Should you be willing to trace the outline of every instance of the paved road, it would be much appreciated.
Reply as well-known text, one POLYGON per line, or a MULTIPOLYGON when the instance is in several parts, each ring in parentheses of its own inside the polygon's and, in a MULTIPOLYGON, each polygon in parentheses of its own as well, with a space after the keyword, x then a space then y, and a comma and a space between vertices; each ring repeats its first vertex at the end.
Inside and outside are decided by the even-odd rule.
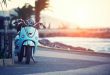
POLYGON ((49 49, 42 48, 38 48, 38 50, 35 55, 35 57, 34 57, 37 62, 35 63, 34 64, 31 60, 31 64, 27 65, 23 63, 25 62, 19 63, 15 62, 15 65, 4 67, 0 67, 0 75, 110 75, 110 55, 101 54, 89 53, 73 52, 61 51, 49 49))

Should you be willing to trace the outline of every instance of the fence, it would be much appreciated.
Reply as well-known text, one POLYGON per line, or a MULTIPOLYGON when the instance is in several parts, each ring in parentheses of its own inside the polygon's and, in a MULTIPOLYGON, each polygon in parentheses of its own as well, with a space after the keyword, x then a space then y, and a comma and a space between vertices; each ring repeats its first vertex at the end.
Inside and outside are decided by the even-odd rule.
POLYGON ((14 37, 15 37, 17 32, 15 31, 17 30, 7 30, 7 33, 5 33, 5 32, 2 28, 0 31, 0 58, 12 58, 12 52, 14 47, 13 43, 14 41, 14 37))

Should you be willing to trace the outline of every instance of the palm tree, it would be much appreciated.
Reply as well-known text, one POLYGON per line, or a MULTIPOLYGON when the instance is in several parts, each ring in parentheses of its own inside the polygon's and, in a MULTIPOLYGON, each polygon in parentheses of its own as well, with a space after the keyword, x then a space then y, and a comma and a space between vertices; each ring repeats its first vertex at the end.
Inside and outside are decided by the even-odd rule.
MULTIPOLYGON (((48 7, 49 3, 48 4, 49 0, 37 0, 35 3, 35 12, 36 22, 39 22, 40 20, 40 12, 43 10, 48 7)), ((39 29, 40 26, 38 24, 37 28, 39 29)))
POLYGON ((30 18, 30 17, 34 12, 33 8, 35 8, 31 6, 31 5, 27 3, 21 8, 18 7, 18 8, 14 10, 18 13, 18 18, 21 18, 25 20, 28 18, 30 18))
MULTIPOLYGON (((35 2, 35 17, 36 17, 36 22, 39 22, 40 21, 40 12, 43 10, 48 7, 49 4, 49 0, 38 0, 35 2)), ((18 10, 16 10, 18 12, 19 15, 19 17, 24 16, 23 18, 29 17, 23 11, 26 10, 28 12, 29 10, 25 8, 25 6, 21 9, 20 8, 17 8, 18 10), (23 11, 22 10, 23 10, 23 11)), ((2 0, 2 1, 7 6, 7 1, 10 1, 10 0, 2 0)), ((38 25, 37 28, 41 27, 38 25)), ((43 27, 45 27, 44 25, 43 27)), ((31 13, 28 13, 31 14, 31 13)), ((30 8, 31 8, 31 7, 30 8)), ((31 10, 30 11, 31 11, 31 10)), ((42 25, 43 25, 43 24, 42 25)))
MULTIPOLYGON (((19 7, 13 10, 16 12, 17 12, 18 15, 17 16, 12 14, 10 14, 11 18, 11 22, 16 19, 21 19, 26 20, 30 18, 32 14, 33 16, 34 12, 34 9, 33 11, 34 6, 33 8, 30 4, 26 3, 22 8, 19 8, 19 7)), ((16 28, 16 26, 10 25, 11 28, 16 28)))

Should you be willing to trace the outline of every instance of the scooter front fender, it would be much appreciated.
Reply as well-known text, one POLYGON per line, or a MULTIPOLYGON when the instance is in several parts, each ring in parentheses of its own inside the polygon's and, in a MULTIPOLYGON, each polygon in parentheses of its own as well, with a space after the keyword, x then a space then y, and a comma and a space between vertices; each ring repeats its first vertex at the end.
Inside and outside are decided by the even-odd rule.
POLYGON ((35 46, 34 42, 29 40, 28 40, 24 42, 23 45, 28 46, 35 46))

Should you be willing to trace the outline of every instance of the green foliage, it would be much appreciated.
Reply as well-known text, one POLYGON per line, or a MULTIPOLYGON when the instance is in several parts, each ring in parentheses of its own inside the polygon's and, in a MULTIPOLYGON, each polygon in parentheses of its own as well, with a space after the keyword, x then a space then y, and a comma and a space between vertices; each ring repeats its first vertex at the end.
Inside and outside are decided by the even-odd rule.
POLYGON ((34 13, 33 8, 30 4, 27 3, 21 8, 18 7, 18 8, 14 10, 18 13, 18 18, 20 18, 24 19, 24 20, 28 18, 34 13))

